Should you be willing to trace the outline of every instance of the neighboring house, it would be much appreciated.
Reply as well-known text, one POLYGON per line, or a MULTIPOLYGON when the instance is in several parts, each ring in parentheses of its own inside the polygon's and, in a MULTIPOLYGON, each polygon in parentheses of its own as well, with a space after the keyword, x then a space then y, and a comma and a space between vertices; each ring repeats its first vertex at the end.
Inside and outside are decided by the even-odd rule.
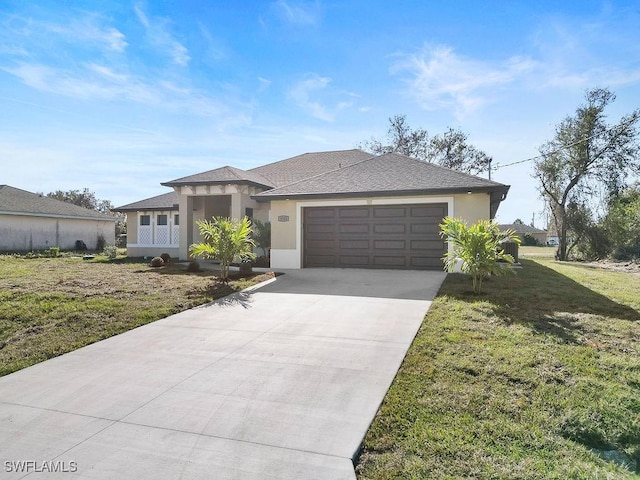
POLYGON ((115 244, 115 226, 116 218, 91 210, 68 203, 6 185, 0 185, 0 251, 26 251, 46 249, 52 247, 68 250, 74 249, 77 240, 83 241, 89 249, 95 249, 99 237, 102 236, 107 244, 111 245, 115 244))
POLYGON ((506 198, 509 186, 394 153, 377 156, 358 150, 307 153, 246 171, 228 166, 163 183, 175 191, 115 209, 128 214, 128 254, 132 256, 151 255, 166 252, 181 259, 188 259, 188 246, 201 240, 195 221, 215 216, 248 217, 271 222, 271 268, 346 267, 440 269, 447 244, 439 235, 439 224, 445 215, 460 217, 470 222, 494 218, 500 202, 506 198))
POLYGON ((539 245, 545 245, 547 242, 547 231, 543 230, 524 224, 514 223, 516 224, 503 224, 499 225, 501 231, 509 230, 514 230, 520 239, 524 244, 526 235, 533 237, 539 245))

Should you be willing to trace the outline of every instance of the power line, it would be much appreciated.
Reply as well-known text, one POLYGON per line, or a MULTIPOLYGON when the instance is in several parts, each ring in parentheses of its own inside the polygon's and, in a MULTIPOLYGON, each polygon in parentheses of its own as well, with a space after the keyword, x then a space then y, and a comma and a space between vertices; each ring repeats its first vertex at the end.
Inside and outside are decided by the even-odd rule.
POLYGON ((638 115, 632 115, 630 119, 623 124, 614 126, 602 132, 597 133, 579 140, 568 145, 565 145, 554 151, 545 154, 541 154, 522 160, 502 165, 498 164, 493 167, 494 170, 528 162, 536 160, 547 156, 554 155, 562 151, 604 134, 619 129, 625 128, 638 120, 638 115))

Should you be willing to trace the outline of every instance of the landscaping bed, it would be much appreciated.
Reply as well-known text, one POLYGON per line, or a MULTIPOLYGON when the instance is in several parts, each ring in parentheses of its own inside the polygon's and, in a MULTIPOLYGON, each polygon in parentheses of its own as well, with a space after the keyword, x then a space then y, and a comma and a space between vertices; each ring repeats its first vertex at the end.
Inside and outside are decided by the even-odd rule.
POLYGON ((458 274, 449 275, 432 305, 411 348, 366 437, 356 470, 359 479, 442 479, 459 478, 500 479, 635 478, 640 465, 640 276, 629 273, 606 271, 579 264, 559 263, 550 259, 522 260, 523 268, 514 276, 493 278, 485 283, 485 295, 472 295, 470 279, 458 274))
POLYGON ((217 281, 214 271, 187 272, 187 265, 173 264, 158 268, 149 268, 148 261, 124 259, 112 260, 100 256, 88 261, 78 257, 54 258, 24 258, 13 256, 0 256, 0 376, 167 316, 211 301, 273 277, 274 273, 254 273, 241 276, 234 272, 228 284, 217 281))

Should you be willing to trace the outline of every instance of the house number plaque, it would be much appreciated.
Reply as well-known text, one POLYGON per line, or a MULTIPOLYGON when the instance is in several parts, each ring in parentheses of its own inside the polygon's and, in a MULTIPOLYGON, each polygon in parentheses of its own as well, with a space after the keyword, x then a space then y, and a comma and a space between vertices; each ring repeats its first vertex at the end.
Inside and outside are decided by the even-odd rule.
POLYGON ((278 222, 288 222, 289 220, 289 216, 287 215, 281 215, 279 216, 278 217, 278 222))

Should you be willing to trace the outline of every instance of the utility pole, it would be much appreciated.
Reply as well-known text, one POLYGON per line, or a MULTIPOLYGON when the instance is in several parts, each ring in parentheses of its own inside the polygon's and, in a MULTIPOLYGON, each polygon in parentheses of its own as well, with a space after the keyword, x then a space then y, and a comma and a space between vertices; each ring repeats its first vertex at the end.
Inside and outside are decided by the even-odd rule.
POLYGON ((489 157, 488 164, 488 179, 491 180, 492 178, 491 171, 492 159, 493 158, 489 157))

